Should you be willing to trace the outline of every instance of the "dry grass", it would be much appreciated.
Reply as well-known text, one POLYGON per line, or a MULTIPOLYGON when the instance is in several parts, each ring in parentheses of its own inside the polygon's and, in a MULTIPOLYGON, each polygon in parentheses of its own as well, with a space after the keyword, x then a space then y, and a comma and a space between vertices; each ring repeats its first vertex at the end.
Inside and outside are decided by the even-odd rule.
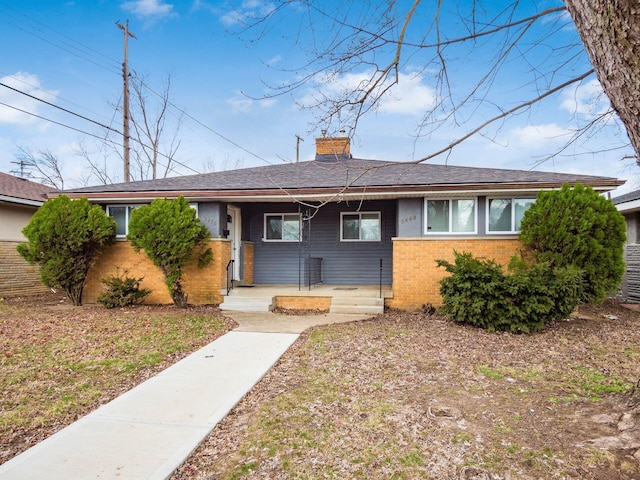
POLYGON ((212 307, 177 309, 171 306, 139 306, 110 310, 97 306, 70 307, 59 294, 35 298, 14 298, 0 301, 0 442, 2 446, 0 461, 5 461, 83 415, 127 390, 228 331, 230 324, 212 307))
POLYGON ((391 312, 366 322, 320 327, 306 333, 175 474, 174 479, 304 478, 365 479, 640 479, 640 410, 628 406, 629 390, 640 374, 640 316, 611 303, 599 308, 584 308, 581 318, 554 324, 547 331, 531 335, 491 334, 447 321, 437 316, 391 312))

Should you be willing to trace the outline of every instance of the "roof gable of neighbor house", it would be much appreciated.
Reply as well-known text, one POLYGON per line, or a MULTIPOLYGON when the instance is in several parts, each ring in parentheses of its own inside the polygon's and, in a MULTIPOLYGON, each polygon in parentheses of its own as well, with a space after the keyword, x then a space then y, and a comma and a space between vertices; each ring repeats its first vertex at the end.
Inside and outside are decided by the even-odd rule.
POLYGON ((43 204, 46 199, 46 193, 52 191, 51 187, 37 183, 21 178, 0 172, 0 201, 7 203, 21 204, 25 205, 36 206, 43 204))
POLYGON ((618 210, 623 213, 628 213, 638 211, 640 211, 640 190, 637 190, 612 198, 612 201, 618 210))

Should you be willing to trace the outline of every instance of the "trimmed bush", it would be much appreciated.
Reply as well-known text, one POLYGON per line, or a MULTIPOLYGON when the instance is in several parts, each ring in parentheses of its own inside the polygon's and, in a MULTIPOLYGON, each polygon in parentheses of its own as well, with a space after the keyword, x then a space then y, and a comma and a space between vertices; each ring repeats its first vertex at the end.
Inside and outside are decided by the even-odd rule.
POLYGON ((42 283, 47 287, 61 288, 74 305, 81 305, 83 289, 88 271, 96 259, 108 245, 115 241, 116 227, 114 219, 106 215, 100 206, 90 204, 86 198, 72 200, 63 194, 56 198, 47 200, 36 212, 29 223, 22 231, 28 242, 18 245, 17 250, 30 264, 39 264, 42 283))
POLYGON ((443 298, 443 312, 456 322, 467 323, 491 331, 506 331, 514 333, 528 333, 541 330, 551 321, 565 318, 579 303, 583 292, 582 271, 574 266, 554 268, 545 263, 527 265, 520 263, 511 275, 505 275, 501 266, 492 260, 482 261, 475 258, 469 253, 455 253, 455 263, 438 260, 438 266, 445 268, 452 275, 442 279, 440 292, 443 298))
POLYGON ((138 303, 151 293, 151 289, 141 289, 140 284, 144 277, 138 278, 128 277, 128 270, 124 270, 122 273, 102 278, 101 281, 106 289, 98 297, 97 302, 108 308, 113 308, 129 306, 138 303))
POLYGON ((131 216, 127 238, 136 252, 143 249, 152 262, 161 269, 164 275, 166 284, 174 304, 179 307, 186 307, 188 298, 182 284, 184 272, 186 265, 195 260, 199 267, 203 267, 213 260, 213 254, 208 242, 210 235, 208 230, 197 217, 195 211, 184 197, 179 197, 174 200, 164 199, 156 199, 150 204, 134 209, 131 216))
POLYGON ((566 183, 561 190, 540 192, 536 201, 526 212, 522 220, 520 239, 535 262, 547 262, 552 268, 572 265, 584 271, 584 282, 583 301, 599 303, 618 288, 622 279, 625 269, 623 248, 626 237, 626 227, 624 218, 617 210, 611 201, 600 195, 591 188, 578 184, 572 188, 566 183))

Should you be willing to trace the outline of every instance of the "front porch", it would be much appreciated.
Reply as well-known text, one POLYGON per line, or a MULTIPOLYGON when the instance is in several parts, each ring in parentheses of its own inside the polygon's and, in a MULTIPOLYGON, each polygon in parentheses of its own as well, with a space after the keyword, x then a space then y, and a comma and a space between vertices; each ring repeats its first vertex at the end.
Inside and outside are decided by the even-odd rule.
POLYGON ((393 299, 393 291, 390 285, 332 285, 318 284, 300 287, 296 285, 286 284, 259 284, 255 285, 235 285, 231 290, 223 289, 220 293, 223 297, 223 301, 220 305, 221 310, 234 311, 255 311, 268 312, 275 308, 327 310, 331 313, 376 314, 384 313, 385 299, 393 299))

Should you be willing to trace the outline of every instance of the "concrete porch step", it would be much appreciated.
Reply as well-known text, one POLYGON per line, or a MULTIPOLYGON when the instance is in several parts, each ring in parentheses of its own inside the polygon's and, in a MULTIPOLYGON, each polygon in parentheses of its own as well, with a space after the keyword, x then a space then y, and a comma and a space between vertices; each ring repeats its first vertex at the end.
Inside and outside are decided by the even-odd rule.
POLYGON ((348 297, 333 297, 330 307, 330 313, 341 313, 364 314, 379 314, 384 313, 384 298, 366 297, 346 296, 348 297))
POLYGON ((271 312, 275 307, 275 297, 271 296, 251 296, 229 295, 224 297, 224 301, 220 304, 219 308, 222 310, 232 311, 259 312, 271 312))

